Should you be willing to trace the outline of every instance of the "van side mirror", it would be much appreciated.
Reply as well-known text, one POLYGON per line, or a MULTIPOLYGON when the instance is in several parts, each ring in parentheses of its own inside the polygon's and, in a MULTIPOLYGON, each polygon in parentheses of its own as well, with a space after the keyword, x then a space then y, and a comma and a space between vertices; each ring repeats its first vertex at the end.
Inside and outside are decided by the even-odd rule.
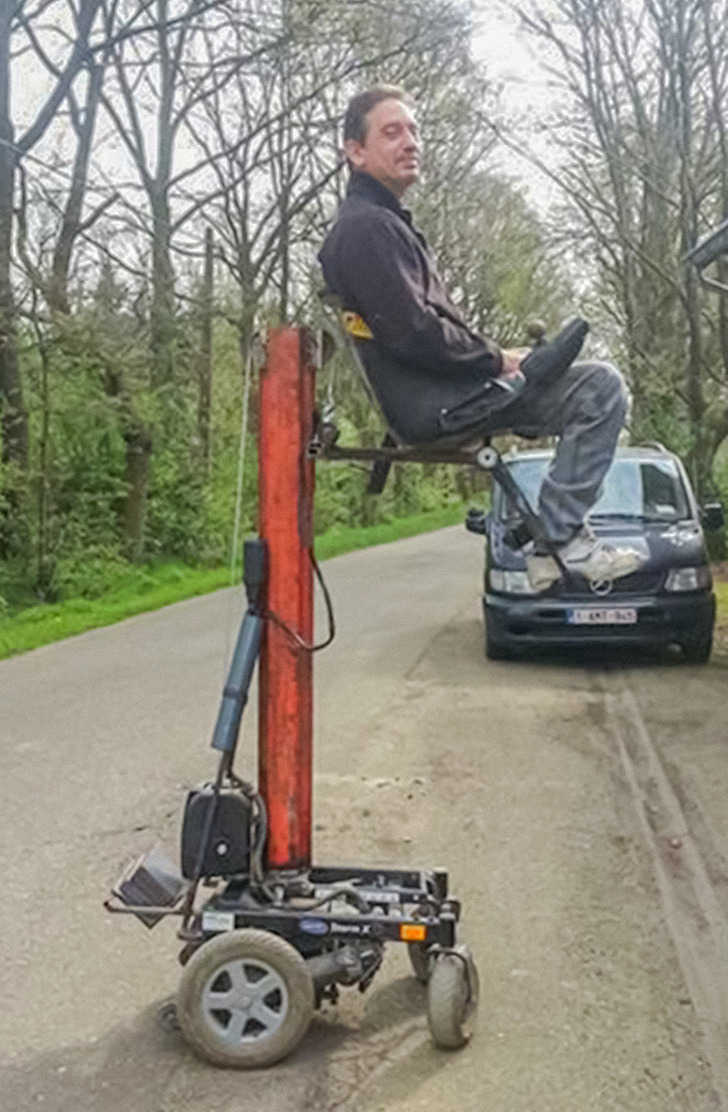
POLYGON ((723 529, 725 524, 725 517, 722 503, 716 502, 704 505, 701 510, 701 517, 704 528, 708 531, 719 531, 723 529))
POLYGON ((467 513, 465 523, 466 530, 481 535, 486 535, 486 515, 484 511, 473 508, 470 508, 467 513))

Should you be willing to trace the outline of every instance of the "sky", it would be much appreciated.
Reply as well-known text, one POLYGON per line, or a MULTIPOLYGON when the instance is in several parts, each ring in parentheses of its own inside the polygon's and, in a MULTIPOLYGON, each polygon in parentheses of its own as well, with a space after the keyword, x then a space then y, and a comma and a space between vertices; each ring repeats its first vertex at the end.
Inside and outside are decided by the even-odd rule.
POLYGON ((474 52, 476 57, 485 61, 494 79, 503 82, 510 100, 514 106, 529 110, 536 109, 544 91, 544 81, 535 64, 526 39, 519 30, 517 17, 500 4, 496 5, 485 0, 480 0, 475 9, 474 21, 475 25, 474 52))
MULTIPOLYGON (((520 134, 530 150, 551 168, 557 168, 553 153, 549 148, 542 127, 544 106, 553 103, 555 94, 533 54, 527 38, 519 28, 517 16, 498 0, 476 0, 474 7, 475 34, 473 43, 475 57, 484 62, 493 81, 501 87, 501 100, 508 116, 518 122, 520 134)), ((545 211, 558 197, 558 187, 529 163, 511 151, 502 151, 500 157, 509 176, 523 181, 531 201, 538 210, 545 211)))

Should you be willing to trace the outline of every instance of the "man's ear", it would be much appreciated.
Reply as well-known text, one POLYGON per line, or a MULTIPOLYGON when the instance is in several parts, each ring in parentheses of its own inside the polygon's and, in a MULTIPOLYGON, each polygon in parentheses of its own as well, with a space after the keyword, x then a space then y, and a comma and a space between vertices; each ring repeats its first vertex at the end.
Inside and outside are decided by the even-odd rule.
POLYGON ((344 145, 345 154, 350 164, 355 168, 359 169, 363 166, 366 159, 364 148, 362 144, 357 140, 353 139, 347 139, 344 145))

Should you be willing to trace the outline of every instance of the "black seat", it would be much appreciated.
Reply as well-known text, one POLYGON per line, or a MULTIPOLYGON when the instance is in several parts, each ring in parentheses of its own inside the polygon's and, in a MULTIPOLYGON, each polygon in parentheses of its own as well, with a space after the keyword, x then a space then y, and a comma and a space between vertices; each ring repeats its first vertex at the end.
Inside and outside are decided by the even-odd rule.
MULTIPOLYGON (((339 300, 327 291, 323 291, 320 298, 329 310, 328 318, 331 323, 340 347, 345 347, 350 353, 369 401, 386 430, 380 449, 376 450, 370 471, 367 493, 380 494, 384 488, 392 462, 405 460, 474 464, 477 452, 490 444, 490 438, 470 428, 440 436, 435 440, 414 445, 406 443, 389 422, 368 374, 366 365, 356 338, 366 341, 371 335, 365 323, 357 314, 343 309, 339 300)), ((343 458, 343 450, 329 448, 326 453, 331 458, 343 458)), ((346 450, 346 457, 354 459, 354 450, 346 450)), ((358 458, 370 458, 372 450, 363 450, 367 453, 358 458)))

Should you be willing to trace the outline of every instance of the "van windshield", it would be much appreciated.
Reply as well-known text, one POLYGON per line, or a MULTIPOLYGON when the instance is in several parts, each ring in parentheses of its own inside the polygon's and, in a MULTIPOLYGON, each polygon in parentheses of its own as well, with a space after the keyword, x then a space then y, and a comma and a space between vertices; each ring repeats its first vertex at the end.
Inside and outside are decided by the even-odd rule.
MULTIPOLYGON (((589 518, 594 520, 615 519, 634 519, 668 523, 691 517, 690 506, 681 476, 674 460, 670 458, 643 460, 633 458, 617 457, 607 473, 602 494, 590 513, 589 518)), ((509 464, 515 479, 535 509, 537 505, 539 489, 551 459, 543 457, 517 459, 509 464)), ((506 515, 506 499, 501 497, 500 515, 503 520, 506 515)))

